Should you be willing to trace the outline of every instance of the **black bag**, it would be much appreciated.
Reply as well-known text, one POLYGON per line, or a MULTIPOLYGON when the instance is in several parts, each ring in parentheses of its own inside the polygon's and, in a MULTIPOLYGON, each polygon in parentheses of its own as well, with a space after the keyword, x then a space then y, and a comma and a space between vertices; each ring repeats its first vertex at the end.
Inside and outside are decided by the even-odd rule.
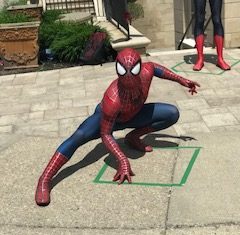
POLYGON ((112 48, 110 44, 106 46, 106 42, 107 34, 104 32, 94 32, 90 37, 86 44, 82 54, 80 58, 80 64, 83 65, 94 65, 101 64, 108 61, 114 61, 117 55, 117 52, 112 48))

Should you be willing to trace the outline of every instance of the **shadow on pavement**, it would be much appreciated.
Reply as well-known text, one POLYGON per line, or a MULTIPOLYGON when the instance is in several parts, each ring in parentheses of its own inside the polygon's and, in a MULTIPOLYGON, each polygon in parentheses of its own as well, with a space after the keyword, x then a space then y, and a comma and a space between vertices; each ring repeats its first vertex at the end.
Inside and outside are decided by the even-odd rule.
MULTIPOLYGON (((98 143, 92 151, 87 154, 82 160, 75 164, 65 168, 62 170, 53 178, 52 183, 52 188, 56 186, 59 183, 66 178, 70 176, 80 169, 92 164, 96 162, 102 158, 104 156, 108 154, 108 155, 104 160, 105 163, 111 167, 115 169, 117 169, 117 162, 115 158, 115 157, 110 154, 109 153, 103 143, 98 143)), ((192 137, 188 136, 175 136, 163 134, 150 134, 144 138, 144 142, 151 145, 151 146, 156 148, 167 147, 177 147, 179 143, 171 142, 172 141, 159 140, 156 138, 172 138, 187 141, 196 140, 192 137)), ((131 159, 137 159, 142 157, 146 154, 145 153, 130 148, 126 145, 124 143, 124 139, 122 138, 117 140, 117 141, 121 148, 127 156, 131 159)))
MULTIPOLYGON (((216 65, 217 61, 217 55, 213 54, 204 54, 204 62, 211 63, 215 65, 216 65)), ((190 55, 186 55, 183 57, 185 62, 188 64, 195 64, 197 60, 197 54, 194 54, 190 55)))

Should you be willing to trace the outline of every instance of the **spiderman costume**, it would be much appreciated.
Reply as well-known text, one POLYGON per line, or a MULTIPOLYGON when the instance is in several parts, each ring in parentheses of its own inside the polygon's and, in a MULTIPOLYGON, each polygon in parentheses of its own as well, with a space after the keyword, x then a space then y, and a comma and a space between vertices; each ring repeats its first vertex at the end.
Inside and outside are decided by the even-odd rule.
MULTIPOLYGON (((230 70, 230 66, 224 61, 223 56, 224 33, 224 31, 221 20, 222 0, 209 0, 210 5, 211 9, 213 25, 214 25, 214 39, 216 46, 218 58, 217 61, 217 66, 221 68, 223 70, 230 70)), ((204 46, 204 31, 203 33, 205 17, 206 0, 194 0, 195 6, 195 21, 194 34, 195 38, 198 57, 197 61, 193 68, 193 70, 200 71, 204 65, 203 44, 204 46)))
POLYGON ((87 118, 69 138, 60 145, 50 161, 39 179, 35 197, 36 203, 40 206, 47 206, 50 202, 51 180, 58 171, 72 156, 78 147, 93 139, 101 138, 107 149, 116 157, 118 164, 118 170, 113 180, 122 183, 126 180, 131 184, 131 178, 134 174, 129 163, 128 159, 122 151, 112 135, 113 131, 120 130, 127 128, 134 128, 134 130, 127 134, 125 138, 125 142, 139 151, 148 152, 152 151, 152 147, 144 144, 140 138, 142 136, 149 133, 165 129, 176 123, 179 117, 179 110, 174 106, 169 104, 159 103, 149 103, 145 104, 153 76, 175 81, 188 88, 191 94, 197 93, 196 88, 199 84, 184 78, 175 74, 166 68, 158 64, 152 62, 142 63, 140 55, 134 49, 126 48, 117 55, 116 62, 116 70, 119 77, 112 82, 106 91, 100 104, 98 104, 93 115, 87 118))

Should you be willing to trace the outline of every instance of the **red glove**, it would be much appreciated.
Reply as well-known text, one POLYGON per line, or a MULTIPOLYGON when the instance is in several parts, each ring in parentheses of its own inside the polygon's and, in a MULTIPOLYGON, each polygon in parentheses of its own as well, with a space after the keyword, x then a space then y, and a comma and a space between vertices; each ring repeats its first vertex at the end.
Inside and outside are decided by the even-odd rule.
POLYGON ((130 165, 130 164, 127 158, 120 160, 119 163, 119 164, 117 172, 114 177, 113 181, 118 181, 119 179, 119 184, 122 184, 125 180, 126 179, 130 184, 131 182, 131 176, 132 176, 136 175, 132 172, 130 165))
POLYGON ((187 87, 190 88, 189 91, 192 95, 195 93, 197 93, 196 88, 201 86, 197 83, 197 82, 186 79, 182 81, 182 85, 187 87))

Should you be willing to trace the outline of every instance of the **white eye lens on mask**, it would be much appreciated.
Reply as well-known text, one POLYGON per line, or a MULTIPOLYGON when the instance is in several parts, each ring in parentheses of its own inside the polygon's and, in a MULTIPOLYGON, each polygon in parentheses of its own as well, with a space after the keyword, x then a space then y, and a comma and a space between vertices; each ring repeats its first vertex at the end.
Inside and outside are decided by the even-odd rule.
POLYGON ((131 71, 132 74, 135 75, 139 74, 140 70, 141 67, 140 62, 138 62, 131 71))
POLYGON ((116 65, 117 72, 119 75, 123 75, 126 74, 127 71, 126 70, 118 61, 117 63, 117 67, 116 65))

